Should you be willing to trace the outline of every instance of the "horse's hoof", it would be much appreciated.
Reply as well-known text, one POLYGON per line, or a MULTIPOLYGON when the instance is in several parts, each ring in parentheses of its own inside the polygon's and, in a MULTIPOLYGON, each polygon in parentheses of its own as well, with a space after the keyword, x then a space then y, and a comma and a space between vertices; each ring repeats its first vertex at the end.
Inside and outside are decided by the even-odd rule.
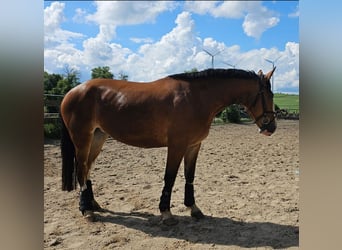
POLYGON ((162 223, 167 226, 172 226, 177 225, 179 221, 173 217, 170 217, 166 219, 162 219, 162 223))
POLYGON ((102 209, 100 205, 94 200, 92 200, 92 204, 94 212, 95 211, 102 211, 102 209))
POLYGON ((204 215, 198 207, 194 204, 195 205, 191 206, 191 216, 196 219, 201 219, 205 217, 204 215))
POLYGON ((178 220, 174 218, 170 211, 165 211, 161 213, 161 220, 164 225, 171 226, 178 224, 178 220))
POLYGON ((195 211, 191 213, 191 216, 196 219, 201 219, 205 217, 205 215, 199 210, 197 211, 195 211))
POLYGON ((94 211, 92 211, 87 210, 83 212, 83 216, 86 220, 86 221, 90 222, 94 222, 95 220, 95 216, 93 212, 94 211))

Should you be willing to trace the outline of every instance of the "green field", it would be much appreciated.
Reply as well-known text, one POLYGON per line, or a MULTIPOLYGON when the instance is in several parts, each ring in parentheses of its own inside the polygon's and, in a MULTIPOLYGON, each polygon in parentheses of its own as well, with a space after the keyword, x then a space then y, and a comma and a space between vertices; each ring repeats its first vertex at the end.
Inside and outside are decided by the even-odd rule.
POLYGON ((291 94, 287 94, 275 93, 274 96, 274 102, 280 109, 297 110, 299 111, 299 95, 291 94))

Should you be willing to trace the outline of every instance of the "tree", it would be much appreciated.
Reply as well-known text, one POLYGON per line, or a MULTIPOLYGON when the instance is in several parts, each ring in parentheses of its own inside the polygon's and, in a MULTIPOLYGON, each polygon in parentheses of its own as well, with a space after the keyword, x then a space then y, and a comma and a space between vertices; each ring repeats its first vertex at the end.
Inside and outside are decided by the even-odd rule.
POLYGON ((47 94, 65 95, 69 90, 79 84, 80 84, 80 76, 79 78, 80 73, 76 70, 67 66, 64 68, 65 73, 64 75, 56 74, 49 74, 48 72, 44 72, 44 93, 47 94))
POLYGON ((59 80, 56 87, 53 88, 50 93, 52 94, 59 95, 64 95, 75 86, 77 86, 73 84, 73 79, 64 78, 60 80, 59 80))
POLYGON ((185 70, 184 73, 193 73, 198 72, 198 69, 195 67, 190 70, 185 70))
POLYGON ((118 78, 119 80, 123 80, 127 81, 128 79, 128 75, 126 74, 122 71, 120 71, 119 74, 118 78))
POLYGON ((47 94, 51 94, 52 89, 56 87, 58 82, 59 81, 63 79, 63 76, 58 74, 49 74, 48 72, 44 71, 44 93, 47 94))
POLYGON ((67 64, 64 69, 65 74, 64 75, 68 82, 72 87, 74 87, 79 84, 80 84, 80 72, 73 68, 70 68, 67 64))
POLYGON ((231 104, 226 110, 226 116, 228 121, 232 123, 240 123, 241 119, 240 112, 240 108, 238 104, 231 104))
MULTIPOLYGON (((58 103, 62 100, 62 96, 63 96, 72 88, 79 84, 80 84, 80 76, 79 78, 80 73, 76 70, 67 66, 64 69, 65 75, 54 74, 50 74, 44 71, 44 93, 47 94, 62 95, 60 96, 44 96, 44 102, 49 101, 50 104, 45 104, 48 106, 44 106, 44 112, 49 113, 59 113, 59 107, 58 103), (51 105, 51 102, 56 102, 58 105, 51 105)), ((61 124, 59 119, 54 119, 49 121, 44 121, 44 135, 48 137, 56 139, 59 138, 61 128, 61 124)))
POLYGON ((113 73, 110 72, 110 68, 107 66, 103 66, 105 67, 97 67, 92 69, 91 72, 91 77, 92 79, 99 78, 113 79, 114 77, 113 73))
POLYGON ((80 76, 79 78, 80 73, 76 70, 67 66, 66 66, 64 70, 65 72, 64 76, 59 80, 58 81, 55 87, 50 91, 49 92, 50 94, 63 95, 64 95, 74 87, 79 84, 80 84, 80 76))

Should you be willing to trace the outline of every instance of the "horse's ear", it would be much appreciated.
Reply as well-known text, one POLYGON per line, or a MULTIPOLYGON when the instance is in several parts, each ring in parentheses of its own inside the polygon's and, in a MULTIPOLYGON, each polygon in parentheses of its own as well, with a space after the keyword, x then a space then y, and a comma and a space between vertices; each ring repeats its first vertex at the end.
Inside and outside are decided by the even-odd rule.
POLYGON ((263 75, 263 71, 261 69, 258 71, 258 74, 261 78, 263 75))
POLYGON ((272 76, 276 68, 275 66, 271 71, 266 74, 265 77, 267 80, 271 80, 270 79, 272 76))

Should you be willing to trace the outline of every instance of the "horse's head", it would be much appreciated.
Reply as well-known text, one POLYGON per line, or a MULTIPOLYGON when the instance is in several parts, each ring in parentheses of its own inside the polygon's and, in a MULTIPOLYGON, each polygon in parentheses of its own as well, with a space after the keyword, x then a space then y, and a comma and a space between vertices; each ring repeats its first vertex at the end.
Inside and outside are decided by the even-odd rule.
POLYGON ((260 69, 258 73, 259 79, 259 88, 257 92, 254 96, 254 100, 251 100, 251 104, 248 108, 250 115, 254 118, 255 122, 260 129, 260 133, 270 136, 276 130, 275 111, 274 112, 273 94, 271 88, 270 80, 276 68, 275 66, 272 70, 265 75, 263 73, 260 69))

